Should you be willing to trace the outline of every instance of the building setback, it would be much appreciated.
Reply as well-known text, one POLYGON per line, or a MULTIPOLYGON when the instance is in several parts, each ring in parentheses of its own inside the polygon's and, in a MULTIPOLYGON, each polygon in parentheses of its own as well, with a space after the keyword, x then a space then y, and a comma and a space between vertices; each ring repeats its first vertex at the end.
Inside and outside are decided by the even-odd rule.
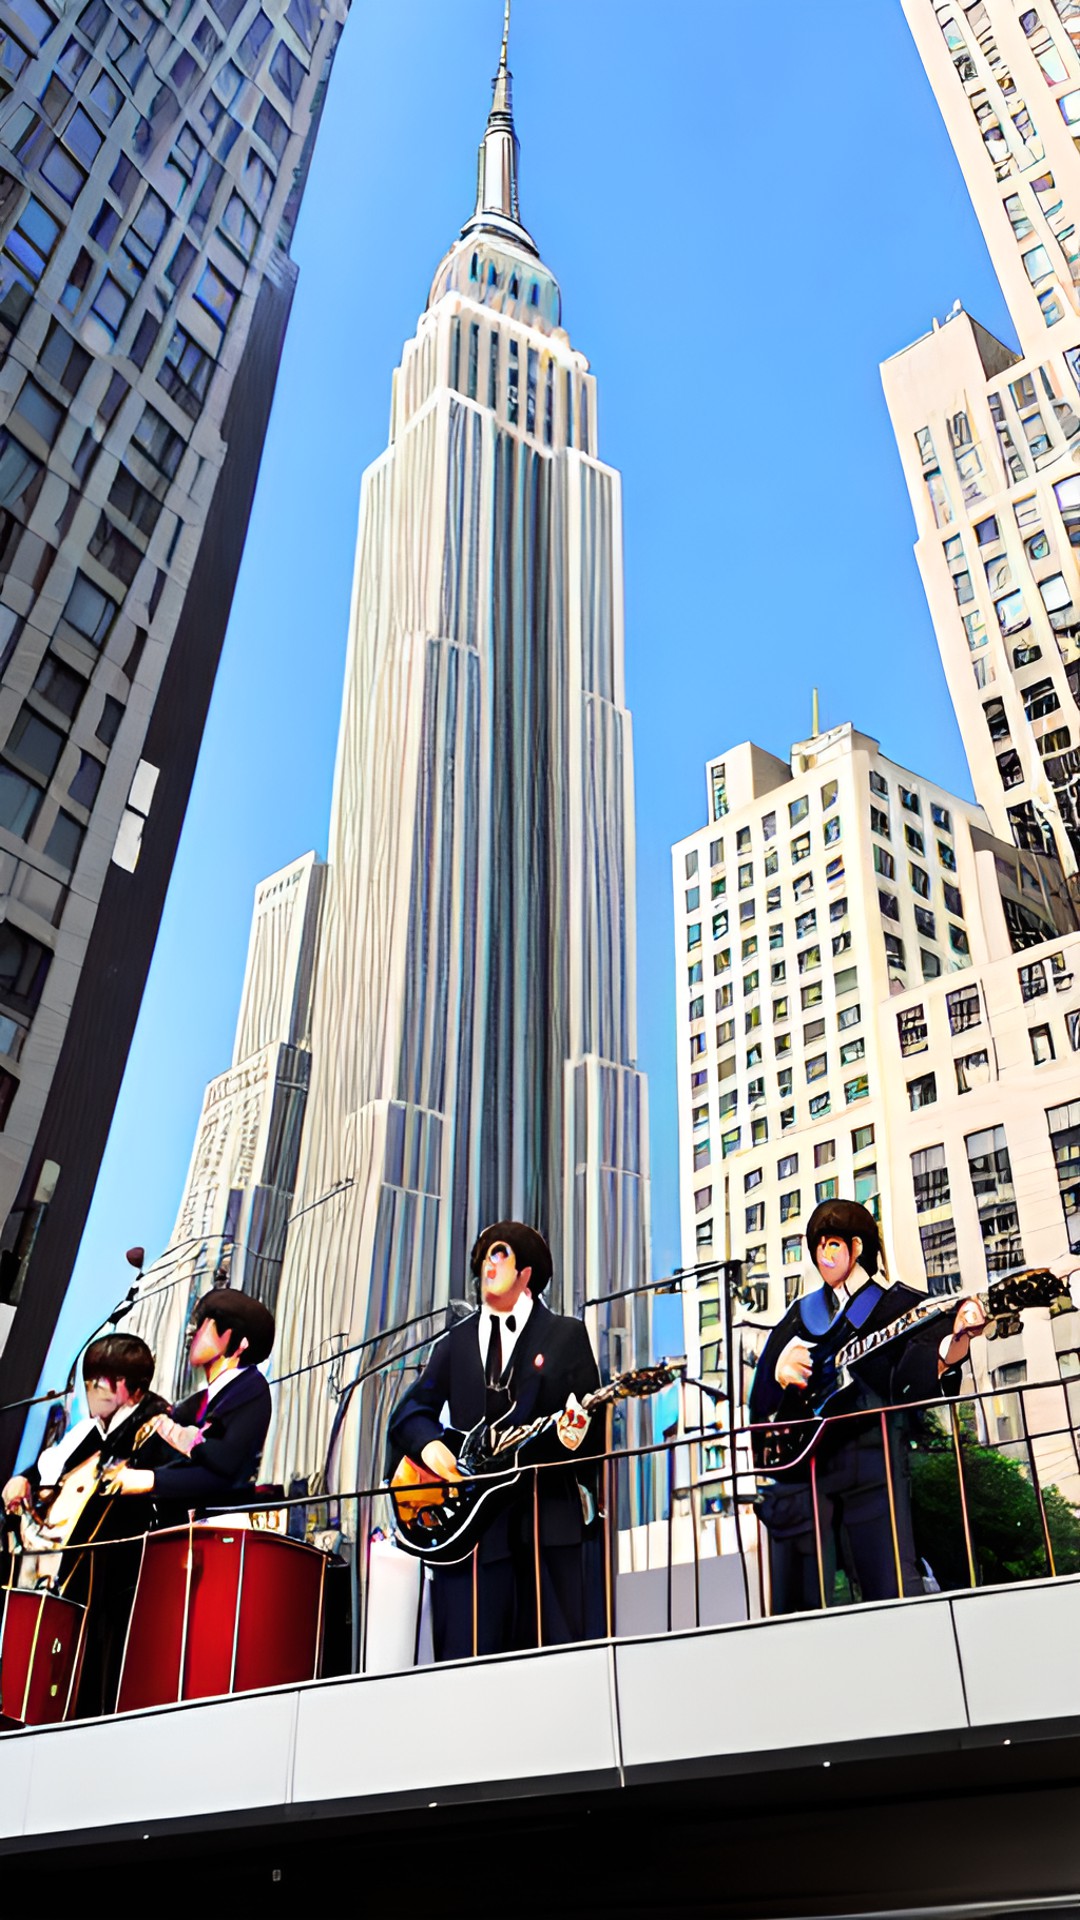
POLYGON ((134 1026, 195 764, 237 571, 296 273, 288 253, 346 0, 220 0, 186 9, 133 0, 55 12, 44 0, 17 0, 0 12, 0 1085, 0 1402, 33 1390, 77 1248, 134 1026))

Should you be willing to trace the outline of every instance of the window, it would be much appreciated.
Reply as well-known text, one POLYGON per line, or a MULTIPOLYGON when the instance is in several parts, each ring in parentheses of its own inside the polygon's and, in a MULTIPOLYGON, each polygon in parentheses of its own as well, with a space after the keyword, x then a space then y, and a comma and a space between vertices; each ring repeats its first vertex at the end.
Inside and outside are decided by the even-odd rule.
POLYGON ((827 1075, 827 1054, 821 1053, 807 1059, 805 1065, 806 1082, 811 1084, 827 1075))
POLYGON ((753 865, 751 861, 740 865, 738 869, 738 887, 740 891, 747 890, 753 883, 753 865))
POLYGON ((784 937, 782 924, 777 923, 769 926, 769 946, 771 950, 777 950, 783 947, 784 937))
POLYGON ((198 419, 205 401, 215 362, 181 327, 176 326, 158 375, 158 381, 181 409, 192 419, 198 419))
POLYGON ((700 906, 700 887, 696 887, 685 889, 685 911, 696 911, 700 906))
POLYGON ((1046 994, 1048 989, 1044 962, 1041 961, 1021 966, 1018 970, 1018 976, 1021 988, 1022 999, 1026 1002, 1032 999, 1046 994))
POLYGON ((802 1245, 801 1234, 784 1238, 782 1242, 782 1259, 784 1266, 798 1265, 801 1259, 802 1245))
POLYGON ((762 1169, 753 1169, 744 1176, 744 1191, 750 1191, 761 1183, 763 1176, 762 1169))
POLYGON ((734 1019, 718 1024, 716 1030, 716 1046, 720 1048, 732 1043, 734 1039, 734 1019))
POLYGON ((1047 1110, 1047 1121, 1070 1250, 1075 1252, 1080 1246, 1080 1101, 1074 1101, 1047 1110))
POLYGON ((83 574, 77 573, 57 630, 59 636, 84 647, 88 644, 99 651, 106 639, 119 605, 107 596, 83 574))
POLYGON ((729 969, 731 962, 731 948, 724 948, 713 955, 713 967, 714 975, 722 973, 729 969))
POLYGON ((846 917, 848 910, 848 902, 846 896, 838 899, 831 904, 829 912, 830 922, 836 923, 846 917))
POLYGON ((717 1011, 730 1007, 733 1001, 733 984, 729 982, 716 989, 715 998, 715 1006, 717 1011))
POLYGON ((869 1096, 868 1075, 864 1074, 844 1083, 845 1102, 849 1105, 869 1096))
POLYGON ((712 916, 712 937, 714 941, 726 937, 729 925, 729 916, 727 910, 721 910, 712 916))
POLYGON ((21 762, 25 768, 47 784, 56 768, 65 743, 65 734, 50 725, 28 708, 24 708, 16 718, 7 742, 6 752, 21 762))
POLYGON ((699 872, 699 857, 696 850, 690 850, 684 857, 684 870, 686 879, 691 881, 699 872))
POLYGON ((944 1145, 939 1145, 915 1153, 911 1156, 914 1193, 917 1214, 932 1211, 950 1202, 950 1187, 944 1145))
POLYGON ((728 1157, 739 1150, 741 1134, 741 1129, 737 1127, 721 1135, 721 1148, 722 1158, 728 1157))
POLYGON ((845 969, 838 970, 834 977, 835 991, 837 996, 841 997, 857 988, 857 968, 853 966, 845 969))
POLYGON ((745 1208, 745 1232, 750 1233, 765 1232, 765 1206, 763 1201, 745 1208))
POLYGON ((1033 1064, 1037 1066, 1055 1060, 1055 1052, 1051 1030, 1047 1023, 1028 1030, 1032 1053, 1033 1064))
POLYGON ((704 1001, 702 997, 698 997, 690 1001, 689 1008, 689 1016, 690 1020, 694 1020, 703 1017, 704 1013, 704 1001))
POLYGON ((712 879, 710 889, 710 896, 713 901, 726 893, 726 879, 723 875, 719 877, 712 879))
POLYGON ((933 911, 915 905, 914 913, 916 928, 921 936, 932 940, 936 939, 936 919, 933 911))
POLYGON ((768 1143, 768 1120, 764 1118, 752 1119, 751 1128, 751 1134, 752 1144, 757 1145, 768 1143))
POLYGON ((890 838, 890 823, 888 813, 876 806, 870 806, 870 824, 873 832, 884 838, 890 838))
POLYGON ((969 986, 946 994, 946 1002, 951 1034, 958 1034, 981 1024, 981 1007, 978 986, 969 986))
POLYGON ((687 968, 688 984, 691 987, 701 982, 703 977, 703 972, 702 963, 700 960, 695 962, 687 968))
POLYGON ((786 978, 786 962, 783 960, 771 963, 770 972, 770 979, 772 984, 780 984, 784 982, 786 978))
POLYGON ((895 862, 891 853, 875 843, 873 849, 873 862, 875 871, 881 876, 891 880, 895 879, 895 862))
POLYGON ((32 293, 43 273, 59 234, 58 222, 31 195, 5 240, 0 258, 0 318, 12 329, 17 328, 31 301, 32 293))
POLYGON ((1012 1271, 1024 1265, 1024 1253, 1019 1231, 1017 1211, 1005 1130, 1002 1125, 966 1137, 970 1176, 977 1203, 987 1268, 990 1275, 1012 1271))
POLYGON ((897 1021, 901 1054, 906 1056, 926 1050, 928 1042, 928 1031, 924 1006, 920 1004, 898 1012, 897 1021))
POLYGON ((964 911, 962 897, 959 890, 947 882, 943 882, 943 895, 947 909, 959 917, 963 917, 964 911))
POLYGON ((955 1059, 955 1068, 957 1092, 962 1095, 976 1086, 988 1084, 991 1078, 988 1053, 986 1049, 982 1049, 955 1059))
POLYGON ((792 864, 797 864, 809 857, 811 849, 810 844, 810 834, 806 833, 795 838, 791 843, 791 858, 792 864))
POLYGON ((907 1082, 907 1091, 911 1110, 918 1110, 936 1102, 937 1096, 935 1075, 931 1073, 907 1082))
POLYGON ((823 999, 823 989, 820 981, 801 988, 800 1002, 803 1012, 821 1004, 823 999))
POLYGON ((897 936, 886 933, 884 939, 887 963, 890 969, 902 972, 906 969, 905 951, 902 940, 897 936))
POLYGON ((749 900, 740 903, 739 916, 740 924, 749 924, 755 919, 755 904, 753 900, 749 900))
POLYGON ((807 816, 809 809, 809 799, 806 795, 789 803, 788 811, 790 824, 795 825, 807 816))
POLYGON ((852 1151, 856 1154, 863 1152, 873 1146, 875 1141, 875 1129, 873 1123, 853 1129, 852 1134, 852 1151))
POLYGON ((925 846, 923 834, 918 830, 905 824, 904 833, 905 841, 909 848, 921 855, 925 855, 925 846))
POLYGON ((835 844, 842 836, 842 823, 840 815, 835 815, 824 822, 822 831, 823 843, 827 846, 835 844))
POLYGON ((796 918, 795 927, 796 939, 802 939, 806 937, 816 929, 816 909, 811 909, 796 918))
POLYGON ((953 952, 960 956, 968 956, 970 952, 968 936, 965 930, 949 922, 948 927, 949 945, 953 952))
POLYGON ((783 1180, 797 1176, 798 1171, 798 1154, 794 1153, 780 1158, 777 1164, 777 1180, 783 1180))
POLYGON ((797 878, 792 884, 792 891, 793 899, 797 902, 813 893, 814 885, 812 874, 807 874, 797 878))
POLYGON ((840 1053, 840 1063, 842 1067, 854 1064, 865 1056, 865 1039, 860 1037, 841 1046, 840 1053))
POLYGON ((836 1177, 829 1177, 815 1184, 815 1203, 819 1205, 827 1201, 836 1199, 838 1195, 838 1181, 836 1177))
POLYGON ((878 896, 879 908, 883 917, 896 921, 900 921, 900 913, 899 904, 896 896, 884 889, 878 889, 878 896))
POLYGON ((843 1031, 859 1024, 861 1019, 861 1008, 859 1002, 839 1011, 837 1017, 837 1029, 843 1031))
POLYGON ((688 925, 687 930, 687 948, 692 949, 701 943, 701 922, 693 922, 688 925))
POLYGON ((714 868, 723 863, 723 839, 717 839, 710 842, 709 853, 710 867, 714 868))
POLYGON ((821 950, 819 945, 814 945, 801 951, 798 957, 799 973, 804 974, 815 970, 821 966, 821 950))
POLYGON ((824 784, 821 790, 821 804, 823 813, 827 811, 836 804, 838 796, 838 780, 833 780, 824 784))

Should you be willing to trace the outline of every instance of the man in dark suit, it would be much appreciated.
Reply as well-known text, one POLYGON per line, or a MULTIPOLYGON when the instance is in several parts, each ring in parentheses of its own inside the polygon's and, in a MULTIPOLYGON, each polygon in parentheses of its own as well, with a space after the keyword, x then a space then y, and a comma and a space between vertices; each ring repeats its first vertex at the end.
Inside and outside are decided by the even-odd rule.
POLYGON ((241 1507, 249 1502, 271 1416, 271 1388, 257 1366, 271 1353, 275 1332, 274 1315, 257 1299, 232 1288, 218 1288, 203 1296, 194 1309, 190 1363, 204 1372, 206 1384, 155 1422, 156 1436, 167 1451, 156 1454, 153 1469, 123 1468, 112 1479, 116 1491, 126 1496, 152 1494, 161 1520, 192 1509, 241 1507))
MULTIPOLYGON (((888 1462, 879 1418, 839 1420, 822 1434, 813 1451, 817 1515, 816 1527, 809 1461, 792 1467, 763 1491, 759 1512, 768 1532, 773 1614, 816 1608, 832 1596, 839 1560, 865 1600, 896 1598, 898 1558, 904 1595, 924 1591, 912 1533, 908 1437, 912 1416, 889 1414, 888 1462)), ((881 1252, 878 1228, 870 1212, 856 1203, 836 1200, 819 1204, 806 1226, 806 1244, 822 1281, 821 1288, 795 1301, 770 1335, 757 1364, 748 1404, 751 1423, 769 1422, 790 1405, 810 1379, 813 1347, 843 1314, 846 1338, 858 1339, 889 1325, 925 1299, 924 1293, 876 1278, 881 1252)), ((986 1319, 977 1301, 964 1300, 943 1337, 941 1320, 929 1320, 860 1362, 852 1411, 878 1409, 957 1395, 971 1337, 982 1333, 986 1319)))
MULTIPOLYGON (((449 1481, 459 1477, 455 1454, 447 1442, 441 1416, 448 1407, 450 1426, 467 1432, 483 1419, 490 1424, 512 1411, 513 1426, 558 1413, 556 1427, 527 1446, 523 1460, 555 1462, 580 1453, 582 1459, 603 1450, 602 1423, 591 1421, 579 1402, 600 1383, 585 1325, 575 1318, 550 1313, 540 1298, 552 1272, 550 1249, 540 1233, 523 1223, 503 1221, 484 1229, 473 1249, 470 1262, 480 1300, 477 1313, 461 1321, 439 1340, 419 1381, 405 1393, 390 1418, 388 1441, 388 1473, 406 1455, 449 1481)), ((585 1551, 586 1530, 596 1513, 596 1468, 523 1473, 512 1504, 494 1517, 471 1556, 461 1564, 434 1569, 432 1600, 434 1653, 439 1660, 580 1640, 597 1631, 595 1580, 589 1576, 593 1557, 585 1551)))
MULTIPOLYGON (((77 1718, 111 1711, 115 1702, 122 1652, 138 1572, 142 1535, 153 1522, 153 1505, 146 1496, 125 1503, 93 1490, 76 1519, 60 1558, 56 1589, 67 1598, 87 1606, 83 1657, 76 1704, 77 1718)), ((34 1507, 43 1489, 53 1488, 98 1454, 103 1475, 111 1463, 127 1461, 143 1428, 167 1410, 165 1400, 149 1391, 155 1360, 146 1343, 134 1336, 112 1332, 89 1343, 83 1358, 84 1390, 89 1414, 5 1486, 1 1497, 6 1511, 11 1514, 34 1507)))

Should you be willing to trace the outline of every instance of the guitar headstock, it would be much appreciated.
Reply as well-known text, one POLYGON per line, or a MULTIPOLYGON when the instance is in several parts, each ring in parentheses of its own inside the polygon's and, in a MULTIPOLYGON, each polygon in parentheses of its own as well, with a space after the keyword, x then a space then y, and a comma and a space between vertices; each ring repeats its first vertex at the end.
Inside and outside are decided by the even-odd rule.
POLYGON ((988 1314, 991 1319, 1010 1318, 1030 1308, 1048 1306, 1058 1299, 1071 1297, 1068 1282, 1046 1269, 1032 1269, 1017 1273, 992 1282, 988 1290, 988 1314))
POLYGON ((652 1365, 627 1371, 596 1391, 590 1398, 590 1404, 595 1405, 612 1400, 647 1397, 655 1394, 681 1377, 685 1373, 686 1359, 682 1357, 674 1359, 666 1359, 652 1365))

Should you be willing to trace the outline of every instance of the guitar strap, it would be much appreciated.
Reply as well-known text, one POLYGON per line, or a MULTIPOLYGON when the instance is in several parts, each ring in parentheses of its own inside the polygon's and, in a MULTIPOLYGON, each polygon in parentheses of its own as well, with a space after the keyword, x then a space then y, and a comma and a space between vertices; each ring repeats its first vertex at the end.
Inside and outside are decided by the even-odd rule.
POLYGON ((823 1338, 836 1324, 837 1319, 842 1319, 848 1327, 857 1332, 863 1327, 886 1290, 875 1280, 869 1279, 859 1289, 840 1315, 830 1318, 825 1287, 819 1289, 800 1302, 800 1316, 808 1334, 815 1340, 823 1338))

